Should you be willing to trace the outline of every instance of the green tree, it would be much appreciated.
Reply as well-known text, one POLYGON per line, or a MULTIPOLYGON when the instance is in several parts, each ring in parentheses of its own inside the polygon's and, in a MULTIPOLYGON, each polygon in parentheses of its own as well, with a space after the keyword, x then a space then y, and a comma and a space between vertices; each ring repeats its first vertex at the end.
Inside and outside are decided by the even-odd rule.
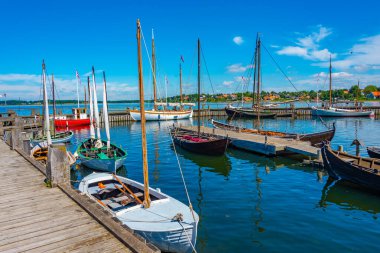
POLYGON ((370 85, 366 86, 363 90, 363 91, 366 96, 372 92, 377 91, 377 87, 373 85, 370 85))

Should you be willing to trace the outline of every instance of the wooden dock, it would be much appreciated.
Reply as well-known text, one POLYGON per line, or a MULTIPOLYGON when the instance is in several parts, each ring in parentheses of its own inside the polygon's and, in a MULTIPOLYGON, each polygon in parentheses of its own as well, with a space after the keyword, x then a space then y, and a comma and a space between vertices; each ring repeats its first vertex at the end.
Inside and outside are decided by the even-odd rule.
MULTIPOLYGON (((319 149, 310 145, 309 143, 296 140, 267 136, 252 134, 213 128, 205 127, 201 126, 201 132, 210 134, 214 134, 225 137, 227 136, 232 140, 231 145, 237 148, 269 156, 275 156, 284 153, 290 152, 312 157, 317 158, 319 154, 319 149)), ((197 131, 197 126, 181 126, 181 128, 189 130, 197 131)))
POLYGON ((0 240, 0 252, 151 252, 160 252, 153 246, 148 244, 142 239, 133 235, 133 231, 127 229, 115 221, 95 203, 90 202, 88 198, 81 195, 71 188, 60 187, 48 188, 44 182, 45 176, 43 171, 45 167, 27 157, 21 150, 13 151, 4 142, 0 140, 0 151, 2 155, 0 159, 2 165, 0 171, 0 190, 2 194, 0 201, 0 225, 1 229, 0 240))

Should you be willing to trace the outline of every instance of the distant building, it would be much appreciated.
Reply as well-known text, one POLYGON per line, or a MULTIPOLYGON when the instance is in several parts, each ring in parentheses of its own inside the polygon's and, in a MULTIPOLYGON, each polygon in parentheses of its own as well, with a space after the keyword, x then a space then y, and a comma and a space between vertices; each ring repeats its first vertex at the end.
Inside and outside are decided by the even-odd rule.
POLYGON ((344 95, 345 94, 349 94, 349 90, 343 90, 344 95))
POLYGON ((366 98, 373 99, 380 99, 380 91, 374 91, 376 92, 372 92, 366 96, 368 97, 366 98))
POLYGON ((278 99, 281 97, 279 95, 275 94, 270 94, 263 97, 264 100, 273 100, 278 99))
POLYGON ((243 99, 245 102, 252 101, 252 97, 244 97, 243 99))
POLYGON ((237 99, 237 95, 236 94, 232 94, 230 95, 231 99, 236 100, 237 99))

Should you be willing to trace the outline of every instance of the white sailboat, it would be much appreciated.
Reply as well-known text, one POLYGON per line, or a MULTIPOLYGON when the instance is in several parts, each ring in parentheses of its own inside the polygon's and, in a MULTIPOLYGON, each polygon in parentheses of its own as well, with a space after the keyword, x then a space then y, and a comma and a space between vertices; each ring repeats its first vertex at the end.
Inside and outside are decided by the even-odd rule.
POLYGON ((82 142, 77 149, 75 154, 80 160, 82 165, 95 170, 110 172, 114 172, 123 165, 128 153, 121 148, 111 143, 109 125, 107 100, 106 83, 105 72, 103 72, 103 113, 107 140, 102 140, 100 134, 100 125, 97 101, 96 90, 95 73, 94 68, 92 68, 93 80, 93 87, 91 90, 88 77, 89 94, 90 98, 90 119, 93 123, 93 105, 94 103, 95 114, 95 118, 97 133, 97 138, 95 138, 95 132, 92 122, 90 125, 90 138, 82 142), (91 100, 93 96, 95 100, 91 100))
POLYGON ((79 190, 96 201, 107 211, 125 225, 132 229, 161 250, 167 252, 190 253, 195 250, 195 246, 197 234, 197 226, 199 219, 198 215, 194 212, 190 203, 188 206, 156 189, 150 188, 149 185, 145 123, 144 106, 144 97, 142 73, 140 34, 140 23, 138 19, 137 24, 138 56, 139 62, 139 83, 141 115, 142 157, 143 166, 144 184, 138 182, 124 177, 119 177, 114 174, 98 173, 94 173, 84 178, 79 185, 79 190), (145 200, 141 200, 142 196, 145 200))
POLYGON ((312 116, 331 117, 374 117, 374 112, 372 111, 367 111, 360 108, 356 110, 348 109, 344 109, 333 107, 332 98, 332 70, 331 55, 330 57, 330 62, 329 73, 330 77, 329 96, 329 107, 325 108, 318 108, 314 106, 312 108, 312 116))
MULTIPOLYGON (((156 62, 155 51, 154 36, 152 31, 152 64, 153 84, 154 108, 151 110, 145 110, 146 121, 150 121, 173 120, 187 119, 191 118, 193 114, 193 110, 191 108, 194 104, 190 103, 185 103, 187 104, 182 103, 182 67, 180 63, 180 96, 181 100, 180 104, 176 103, 161 103, 157 102, 157 95, 156 88, 157 90, 156 79, 156 62), (173 110, 166 109, 167 106, 174 106, 173 110), (191 107, 187 111, 183 107, 186 105, 191 107), (161 110, 158 110, 158 106, 161 106, 165 109, 161 110)), ((141 121, 140 110, 130 110, 130 115, 133 120, 137 121, 141 121)))

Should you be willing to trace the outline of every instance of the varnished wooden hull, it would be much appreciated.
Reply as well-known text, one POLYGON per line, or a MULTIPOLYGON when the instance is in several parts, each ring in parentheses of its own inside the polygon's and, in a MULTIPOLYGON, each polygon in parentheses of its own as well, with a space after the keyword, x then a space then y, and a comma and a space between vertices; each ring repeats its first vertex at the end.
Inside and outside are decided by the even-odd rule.
POLYGON ((380 161, 370 158, 357 157, 343 153, 332 151, 328 144, 322 147, 322 155, 324 166, 328 173, 330 177, 336 179, 340 179, 352 182, 363 187, 367 188, 380 193, 380 176, 379 172, 380 166, 380 161))
POLYGON ((308 134, 298 134, 282 132, 262 130, 238 127, 233 125, 227 124, 213 120, 210 120, 214 127, 222 129, 240 132, 245 133, 249 133, 253 134, 273 136, 277 137, 284 138, 298 139, 302 141, 309 142, 314 146, 320 146, 323 141, 331 141, 335 134, 335 124, 333 124, 333 129, 326 131, 316 133, 308 134))
MULTIPOLYGON (((203 138, 207 138, 209 140, 205 142, 194 142, 190 140, 184 139, 182 136, 175 133, 177 131, 173 130, 172 131, 171 133, 175 144, 181 147, 182 148, 195 153, 209 155, 220 155, 224 154, 230 142, 228 138, 223 138, 216 136, 209 136, 211 135, 206 136, 202 135, 201 137, 203 138)), ((187 133, 192 135, 196 135, 196 133, 195 132, 187 131, 187 133)))

